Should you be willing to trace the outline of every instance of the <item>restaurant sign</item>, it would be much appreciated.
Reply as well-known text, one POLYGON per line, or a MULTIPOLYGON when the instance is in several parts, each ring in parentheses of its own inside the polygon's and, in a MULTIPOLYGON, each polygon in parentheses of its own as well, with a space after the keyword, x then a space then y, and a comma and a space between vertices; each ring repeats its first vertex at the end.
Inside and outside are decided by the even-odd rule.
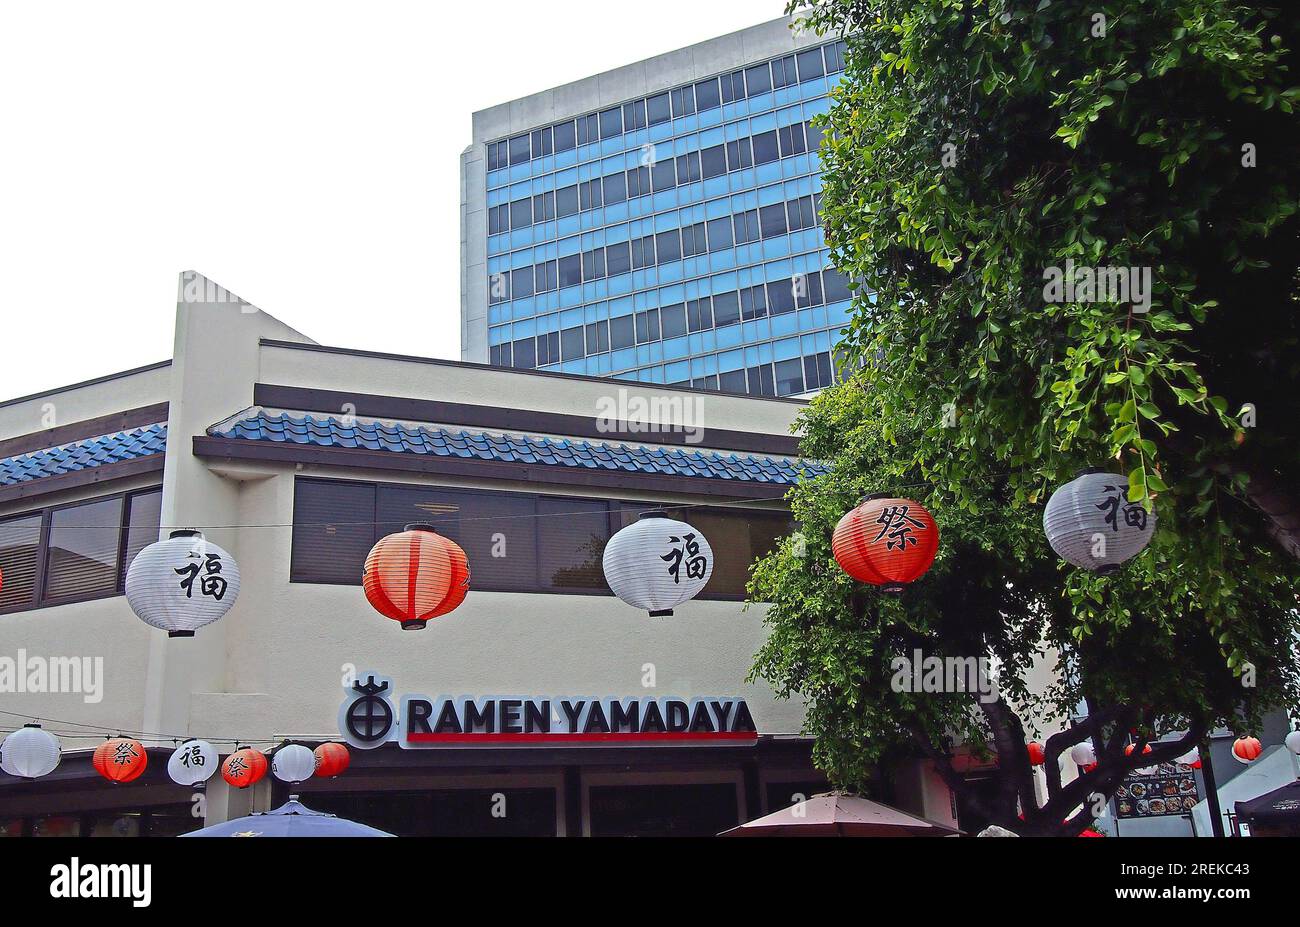
POLYGON ((344 686, 345 698, 339 712, 339 726, 343 739, 355 748, 372 749, 394 741, 404 750, 449 747, 722 745, 743 747, 757 742, 757 730, 745 700, 738 698, 614 698, 531 696, 395 696, 390 678, 374 671, 364 671, 344 686))

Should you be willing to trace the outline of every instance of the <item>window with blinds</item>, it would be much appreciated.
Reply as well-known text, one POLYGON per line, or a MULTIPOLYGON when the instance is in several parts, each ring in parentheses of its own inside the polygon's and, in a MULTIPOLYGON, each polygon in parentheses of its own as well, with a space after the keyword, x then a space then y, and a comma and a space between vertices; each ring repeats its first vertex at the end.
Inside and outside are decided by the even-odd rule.
MULTIPOLYGON (((655 505, 596 499, 396 484, 380 484, 301 478, 296 481, 291 582, 359 585, 366 555, 377 539, 413 523, 427 524, 465 549, 470 565, 474 590, 609 594, 601 563, 605 546, 612 534, 655 505)), ((704 597, 743 598, 753 560, 769 552, 794 527, 789 515, 781 512, 719 508, 691 510, 687 518, 708 537, 715 553, 714 575, 704 592, 704 597)))
POLYGON ((121 594, 127 566, 140 550, 159 539, 161 489, 150 489, 55 507, 0 520, 0 568, 3 572, 3 583, 0 587, 0 612, 14 611, 121 594))

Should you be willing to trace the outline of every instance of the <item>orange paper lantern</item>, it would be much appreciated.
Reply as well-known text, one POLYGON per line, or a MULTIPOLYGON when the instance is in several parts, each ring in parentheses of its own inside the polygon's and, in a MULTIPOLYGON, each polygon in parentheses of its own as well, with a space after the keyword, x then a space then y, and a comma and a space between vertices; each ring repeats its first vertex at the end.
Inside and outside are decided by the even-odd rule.
POLYGON ((92 765, 100 775, 114 783, 123 783, 133 781, 143 773, 147 765, 147 753, 142 743, 136 740, 125 738, 112 738, 99 745, 92 754, 92 765))
POLYGON ((1032 766, 1036 766, 1043 765, 1045 761, 1045 753, 1044 748, 1039 742, 1029 742, 1026 747, 1030 762, 1032 766))
POLYGON ((1251 763, 1262 754, 1262 744, 1257 738, 1248 736, 1239 738, 1234 743, 1232 749, 1235 758, 1244 763, 1251 763))
POLYGON ((316 758, 315 777, 336 777, 345 771, 350 762, 350 753, 345 745, 335 742, 320 744, 313 752, 316 758))
POLYGON ((469 589, 470 575, 468 560, 462 548, 425 525, 411 524, 403 532, 385 536, 370 551, 363 571, 363 586, 368 601, 380 613, 399 622, 404 630, 423 629, 429 620, 451 612, 462 603, 469 589))
POLYGON ((923 576, 931 565, 938 549, 939 535, 937 526, 929 512, 915 501, 880 494, 871 496, 841 518, 833 533, 832 551, 841 568, 854 579, 879 586, 884 592, 898 593, 908 584, 923 576))
POLYGON ((250 748, 242 748, 231 754, 222 764, 221 773, 224 780, 231 785, 241 789, 246 788, 260 780, 267 773, 268 763, 266 756, 260 751, 250 748))

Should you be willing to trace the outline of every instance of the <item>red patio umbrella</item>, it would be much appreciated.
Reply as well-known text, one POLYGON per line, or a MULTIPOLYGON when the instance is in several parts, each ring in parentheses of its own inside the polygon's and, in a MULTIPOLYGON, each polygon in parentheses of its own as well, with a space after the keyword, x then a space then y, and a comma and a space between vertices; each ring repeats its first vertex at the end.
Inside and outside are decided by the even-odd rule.
POLYGON ((818 795, 722 833, 720 836, 788 836, 939 837, 959 835, 961 831, 859 796, 833 792, 818 795))

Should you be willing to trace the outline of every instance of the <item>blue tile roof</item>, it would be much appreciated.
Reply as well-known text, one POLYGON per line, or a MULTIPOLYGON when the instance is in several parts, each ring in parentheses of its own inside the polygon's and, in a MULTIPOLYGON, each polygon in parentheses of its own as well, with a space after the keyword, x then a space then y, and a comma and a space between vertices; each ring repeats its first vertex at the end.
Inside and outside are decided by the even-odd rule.
POLYGON ((39 479, 163 453, 166 447, 167 424, 161 423, 86 439, 73 443, 0 460, 0 486, 10 486, 39 479))
POLYGON ((605 470, 792 485, 802 476, 814 476, 825 472, 825 466, 809 461, 698 450, 668 449, 570 439, 459 430, 424 425, 354 420, 350 425, 332 417, 316 417, 305 413, 273 412, 255 407, 240 417, 209 428, 210 435, 238 439, 447 457, 476 458, 488 461, 535 464, 605 470))

